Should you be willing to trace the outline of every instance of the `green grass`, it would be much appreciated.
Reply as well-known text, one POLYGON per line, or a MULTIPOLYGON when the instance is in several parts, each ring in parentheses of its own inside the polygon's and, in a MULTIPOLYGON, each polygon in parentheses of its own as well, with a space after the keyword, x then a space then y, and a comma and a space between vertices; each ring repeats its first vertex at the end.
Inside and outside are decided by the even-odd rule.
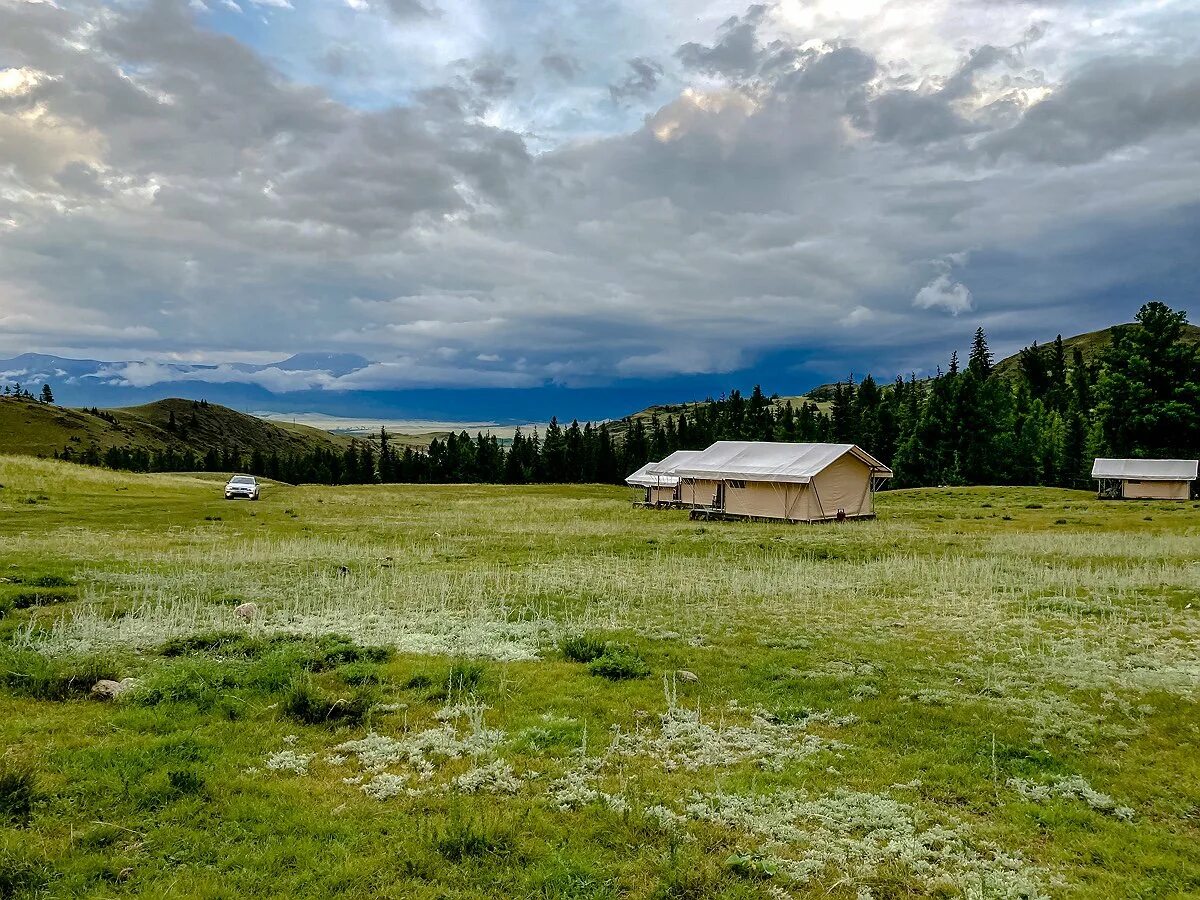
POLYGON ((1200 714, 1200 511, 1193 504, 1103 503, 1082 492, 1015 488, 929 489, 881 494, 878 521, 822 526, 691 523, 684 512, 633 510, 627 491, 605 487, 366 486, 345 488, 270 486, 259 504, 225 504, 212 481, 183 475, 132 476, 30 459, 0 460, 0 897, 760 897, 953 896, 1188 897, 1200 893, 1200 714), (97 677, 137 680, 119 702, 87 698, 97 677), (616 656, 632 678, 588 669, 616 656), (233 613, 246 600, 260 609, 248 624, 233 613), (2 604, 24 593, 54 601, 2 604))

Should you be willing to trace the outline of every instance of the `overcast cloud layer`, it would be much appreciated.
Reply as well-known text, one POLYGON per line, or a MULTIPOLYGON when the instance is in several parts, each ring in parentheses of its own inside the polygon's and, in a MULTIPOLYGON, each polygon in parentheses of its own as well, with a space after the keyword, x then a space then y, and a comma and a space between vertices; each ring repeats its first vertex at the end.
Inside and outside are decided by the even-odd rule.
MULTIPOLYGON (((303 350, 361 354, 375 364, 349 374, 213 371, 282 391, 573 386, 751 370, 782 358, 810 373, 893 372, 923 365, 982 323, 1000 346, 1124 321, 1148 298, 1186 307, 1193 300, 1200 212, 1200 8, 1193 2, 786 1, 750 6, 713 0, 510 2, 475 0, 162 0, 105 3, 0 1, 0 354, 34 350, 109 359, 266 363, 303 350)), ((124 373, 135 386, 178 370, 152 363, 124 373)))

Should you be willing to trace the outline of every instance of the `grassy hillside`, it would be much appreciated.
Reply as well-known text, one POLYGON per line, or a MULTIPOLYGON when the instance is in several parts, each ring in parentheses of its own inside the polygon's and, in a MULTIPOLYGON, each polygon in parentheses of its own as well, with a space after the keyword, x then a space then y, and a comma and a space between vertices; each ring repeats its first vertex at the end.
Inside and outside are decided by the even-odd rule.
POLYGON ((49 456, 69 446, 78 451, 93 445, 103 451, 113 446, 158 450, 166 448, 191 448, 201 457, 209 448, 239 447, 248 451, 257 447, 268 453, 274 449, 282 455, 308 452, 319 447, 345 447, 350 439, 301 425, 268 422, 215 404, 202 405, 185 399, 167 399, 140 406, 103 410, 101 415, 82 410, 5 397, 0 398, 0 452, 49 456), (174 431, 169 429, 172 413, 177 424, 174 431))
MULTIPOLYGON (((1087 362, 1094 362, 1111 341, 1112 326, 1105 329, 1064 338, 1063 343, 1069 360, 1075 348, 1079 348, 1087 362)), ((647 422, 656 414, 660 419, 667 416, 676 417, 682 412, 689 412, 696 407, 705 405, 704 401, 669 405, 655 405, 615 421, 611 426, 614 434, 623 434, 637 418, 647 422)), ((777 398, 777 403, 791 402, 795 406, 812 401, 821 411, 828 411, 836 384, 825 384, 814 388, 804 395, 777 398)), ((996 370, 1002 374, 1011 375, 1017 371, 1018 353, 996 362, 996 370)), ((1200 326, 1187 325, 1184 338, 1186 342, 1200 344, 1200 326)), ((1052 337, 1046 344, 1054 342, 1052 337)), ((764 390, 769 390, 769 386, 764 386, 764 390)))
POLYGON ((26 458, 0 458, 0 747, 0 880, 3 896, 526 898, 1186 897, 1200 895, 1200 770, 1197 677, 1200 672, 1200 510, 1191 504, 1103 503, 1080 491, 987 488, 885 492, 875 521, 816 527, 688 521, 686 512, 634 510, 621 488, 452 486, 270 487, 259 504, 222 502, 214 484, 185 476, 136 476, 26 458), (118 702, 88 699, 98 677, 137 679, 118 702), (245 600, 259 605, 249 624, 233 612, 245 600))
MULTIPOLYGON (((1096 361, 1111 342, 1113 327, 1063 338, 1063 342, 1068 361, 1072 358, 1073 353, 1076 348, 1080 350, 1086 362, 1091 363, 1096 361)), ((1002 374, 1014 374, 1017 370, 1019 354, 1015 354, 998 362, 996 368, 1002 374)), ((1200 344, 1200 326, 1188 324, 1182 340, 1187 343, 1200 344)), ((1054 338, 1044 342, 1043 346, 1051 344, 1054 338)), ((1129 327, 1142 327, 1132 323, 1129 327)))

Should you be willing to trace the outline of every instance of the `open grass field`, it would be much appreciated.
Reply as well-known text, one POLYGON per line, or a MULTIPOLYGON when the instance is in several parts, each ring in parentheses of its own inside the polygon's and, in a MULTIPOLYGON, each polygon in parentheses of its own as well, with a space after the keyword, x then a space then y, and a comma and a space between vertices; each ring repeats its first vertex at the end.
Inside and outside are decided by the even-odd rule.
POLYGON ((689 522, 686 513, 632 510, 629 491, 605 487, 268 487, 260 503, 224 503, 215 483, 182 475, 136 476, 0 456, 0 897, 503 897, 584 898, 1193 897, 1200 894, 1200 510, 1193 504, 1099 503, 1086 493, 1039 489, 931 489, 882 494, 879 520, 822 526, 689 522), (137 680, 116 702, 88 698, 99 677, 137 680), (250 622, 234 612, 245 601, 258 605, 250 622))

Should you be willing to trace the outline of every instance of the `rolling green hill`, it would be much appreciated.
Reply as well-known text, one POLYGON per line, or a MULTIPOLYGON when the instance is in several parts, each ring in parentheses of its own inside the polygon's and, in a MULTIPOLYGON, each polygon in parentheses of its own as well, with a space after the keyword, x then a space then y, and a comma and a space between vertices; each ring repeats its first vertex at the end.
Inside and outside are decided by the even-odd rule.
MULTIPOLYGON (((1062 340, 1068 361, 1070 360, 1075 349, 1080 350, 1086 363, 1094 363, 1111 342, 1113 330, 1119 326, 1111 326, 1104 329, 1063 338, 1062 340)), ((997 362, 996 369, 1000 374, 1009 375, 1017 371, 1019 354, 1014 354, 997 362)), ((1190 324, 1185 326, 1183 341, 1194 344, 1200 344, 1200 326, 1190 324)), ((1127 327, 1140 328, 1137 324, 1131 324, 1127 327)), ((1052 339, 1042 345, 1047 346, 1052 343, 1052 339)))
MULTIPOLYGON (((691 413, 694 409, 706 405, 706 401, 695 401, 677 404, 665 404, 651 406, 610 423, 610 429, 615 436, 623 435, 635 420, 641 419, 647 424, 654 415, 659 418, 676 417, 682 412, 691 413)), ((1069 361, 1077 347, 1087 363, 1094 363, 1110 342, 1114 325, 1104 329, 1063 338, 1063 344, 1069 361)), ((805 394, 797 396, 779 397, 773 401, 777 404, 790 402, 795 406, 812 401, 821 411, 828 411, 836 384, 823 384, 812 389, 805 394)), ((1020 353, 1000 359, 996 364, 997 372, 1008 377, 1016 373, 1020 353)), ((1200 326, 1190 324, 1185 327, 1184 340, 1189 343, 1200 344, 1200 326)), ((1047 347, 1053 339, 1041 345, 1047 347)), ((1131 323, 1129 327, 1141 327, 1131 323)))
POLYGON ((181 399, 167 399, 135 407, 91 411, 5 397, 0 399, 0 453, 50 456, 69 447, 77 452, 95 446, 102 452, 114 446, 153 451, 168 449, 180 451, 190 449, 200 456, 212 449, 235 447, 248 451, 254 449, 286 455, 308 453, 318 448, 343 449, 351 439, 302 425, 272 423, 222 406, 181 399))

